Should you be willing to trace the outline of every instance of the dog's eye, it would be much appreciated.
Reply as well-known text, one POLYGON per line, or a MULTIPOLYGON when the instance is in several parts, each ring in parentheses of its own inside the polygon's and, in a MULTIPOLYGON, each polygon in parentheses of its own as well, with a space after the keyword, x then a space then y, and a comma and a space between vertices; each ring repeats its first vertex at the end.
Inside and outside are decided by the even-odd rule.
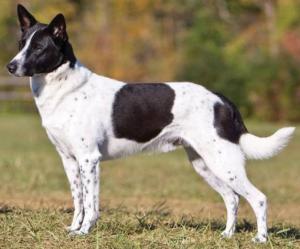
POLYGON ((35 50, 40 51, 43 49, 43 46, 38 44, 38 45, 35 46, 35 50))

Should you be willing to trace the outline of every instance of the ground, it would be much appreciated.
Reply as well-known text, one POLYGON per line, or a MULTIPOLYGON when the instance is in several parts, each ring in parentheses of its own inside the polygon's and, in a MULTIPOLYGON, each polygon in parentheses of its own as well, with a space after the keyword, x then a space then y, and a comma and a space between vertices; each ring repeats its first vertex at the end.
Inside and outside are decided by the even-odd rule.
MULTIPOLYGON (((250 180, 268 196, 269 225, 269 242, 264 245, 255 245, 249 240, 255 235, 256 229, 254 215, 246 202, 242 200, 239 211, 238 231, 232 239, 222 239, 220 235, 225 226, 225 209, 221 199, 194 171, 189 164, 183 151, 160 155, 141 155, 119 160, 103 163, 101 170, 101 217, 90 235, 81 237, 69 237, 64 227, 70 224, 72 216, 72 205, 67 182, 60 160, 41 127, 38 115, 0 115, 0 248, 166 248, 300 248, 300 142, 300 125, 296 131, 296 135, 286 150, 278 156, 270 160, 248 162, 247 169, 250 180)), ((261 135, 269 135, 284 124, 275 124, 250 121, 246 122, 249 130, 261 135)))

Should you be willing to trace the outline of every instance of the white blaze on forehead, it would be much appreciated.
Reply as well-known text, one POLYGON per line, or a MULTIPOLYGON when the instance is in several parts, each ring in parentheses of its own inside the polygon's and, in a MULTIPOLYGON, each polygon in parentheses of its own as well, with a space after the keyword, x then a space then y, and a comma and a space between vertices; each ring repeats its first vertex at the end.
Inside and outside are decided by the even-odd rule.
POLYGON ((25 46, 19 52, 12 60, 13 61, 17 62, 17 69, 16 73, 18 76, 18 74, 22 75, 23 71, 22 68, 25 61, 26 53, 27 50, 36 31, 34 31, 26 41, 25 46))

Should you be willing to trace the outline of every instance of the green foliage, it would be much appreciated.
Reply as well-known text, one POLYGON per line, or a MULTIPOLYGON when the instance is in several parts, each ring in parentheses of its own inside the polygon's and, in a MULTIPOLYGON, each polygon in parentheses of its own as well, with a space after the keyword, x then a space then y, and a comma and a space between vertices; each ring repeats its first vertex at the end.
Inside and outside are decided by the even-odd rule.
POLYGON ((180 78, 198 82, 223 93, 232 99, 240 106, 245 114, 272 120, 300 120, 300 109, 298 108, 300 101, 300 86, 298 65, 300 56, 300 36, 296 35, 299 30, 298 25, 300 21, 300 4, 296 1, 290 0, 288 1, 266 1, 262 2, 256 1, 211 1, 202 6, 196 16, 194 24, 187 35, 183 67, 179 74, 180 78))
POLYGON ((245 87, 244 74, 241 72, 242 66, 226 54, 225 47, 230 38, 229 27, 218 17, 213 9, 206 8, 200 10, 190 33, 187 39, 185 62, 179 75, 180 79, 197 82, 210 88, 213 90, 220 92, 234 99, 237 105, 246 105, 245 98, 245 87))

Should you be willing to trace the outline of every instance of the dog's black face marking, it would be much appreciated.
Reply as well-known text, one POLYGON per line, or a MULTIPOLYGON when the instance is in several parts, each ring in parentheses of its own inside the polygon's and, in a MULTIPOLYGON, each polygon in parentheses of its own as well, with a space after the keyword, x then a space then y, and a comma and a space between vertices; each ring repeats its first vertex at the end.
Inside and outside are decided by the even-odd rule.
MULTIPOLYGON (((27 40, 30 38, 33 33, 39 30, 45 29, 44 28, 48 25, 40 23, 36 23, 32 26, 27 28, 21 33, 21 37, 18 43, 19 45, 19 50, 23 50, 22 49, 25 45, 27 40)), ((23 28, 20 29, 23 30, 23 28)))
POLYGON ((117 93, 113 105, 113 112, 112 116, 115 136, 119 138, 125 138, 143 143, 152 139, 158 135, 162 130, 165 127, 173 121, 173 115, 171 112, 175 97, 175 91, 167 85, 162 83, 149 83, 147 84, 128 84, 122 87, 117 93))
POLYGON ((21 57, 10 62, 8 66, 9 71, 17 76, 33 76, 34 74, 49 73, 53 71, 61 65, 68 61, 70 62, 70 66, 73 68, 77 58, 74 55, 72 47, 68 41, 68 37, 66 31, 66 26, 64 17, 62 14, 58 14, 48 25, 37 22, 35 18, 22 6, 18 4, 18 15, 22 34, 19 43, 19 50, 22 50, 26 44, 26 48, 21 57))
POLYGON ((244 124, 240 113, 234 104, 224 96, 220 94, 216 93, 215 94, 219 97, 220 97, 223 103, 215 103, 214 108, 214 126, 217 130, 218 135, 223 138, 237 144, 239 143, 239 139, 241 135, 248 132, 247 129, 244 124))
POLYGON ((61 52, 61 48, 57 45, 51 37, 49 31, 46 26, 46 28, 40 29, 35 32, 26 51, 25 58, 23 66, 22 64, 24 74, 27 76, 31 76, 35 74, 42 73, 47 73, 51 72, 61 65, 64 60, 64 56, 61 52))

